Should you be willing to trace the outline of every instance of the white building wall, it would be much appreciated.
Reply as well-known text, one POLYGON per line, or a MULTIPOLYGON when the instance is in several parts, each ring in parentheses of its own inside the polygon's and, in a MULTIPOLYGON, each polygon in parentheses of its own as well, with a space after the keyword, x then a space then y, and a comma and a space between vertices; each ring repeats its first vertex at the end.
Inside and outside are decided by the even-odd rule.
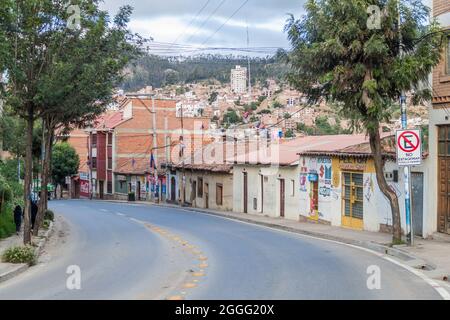
POLYGON ((300 212, 298 199, 299 195, 298 186, 298 166, 288 167, 269 167, 246 165, 237 165, 234 167, 233 186, 233 211, 242 213, 244 210, 244 171, 248 176, 248 214, 257 214, 272 217, 280 217, 281 211, 281 199, 280 194, 281 184, 280 179, 285 179, 285 218, 298 221, 300 212), (261 188, 261 180, 262 180, 265 187, 261 188), (256 199, 256 208, 254 205, 256 199))
POLYGON ((247 68, 239 66, 236 66, 236 68, 231 70, 231 89, 236 93, 246 93, 247 91, 247 68))

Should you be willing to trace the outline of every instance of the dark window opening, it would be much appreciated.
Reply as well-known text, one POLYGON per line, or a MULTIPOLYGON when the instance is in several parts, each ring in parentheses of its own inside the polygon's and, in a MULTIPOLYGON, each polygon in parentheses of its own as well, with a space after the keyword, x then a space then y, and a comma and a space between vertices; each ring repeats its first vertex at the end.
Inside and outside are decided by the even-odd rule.
POLYGON ((197 196, 200 198, 204 197, 203 196, 203 178, 198 178, 198 189, 197 196))

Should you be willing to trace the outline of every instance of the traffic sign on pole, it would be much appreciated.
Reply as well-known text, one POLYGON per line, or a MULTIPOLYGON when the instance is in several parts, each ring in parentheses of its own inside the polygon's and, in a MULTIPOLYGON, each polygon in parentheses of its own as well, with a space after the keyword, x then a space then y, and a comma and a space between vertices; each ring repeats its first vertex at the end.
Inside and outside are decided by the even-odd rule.
POLYGON ((397 153, 397 164, 400 166, 414 166, 422 164, 422 154, 421 135, 420 130, 413 129, 411 130, 401 130, 397 131, 396 137, 397 153))

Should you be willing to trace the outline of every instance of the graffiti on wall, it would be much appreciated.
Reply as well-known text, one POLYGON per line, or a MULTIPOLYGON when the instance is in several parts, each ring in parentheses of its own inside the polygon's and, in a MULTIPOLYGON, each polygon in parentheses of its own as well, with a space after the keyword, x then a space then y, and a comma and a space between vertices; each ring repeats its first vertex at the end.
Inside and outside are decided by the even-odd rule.
POLYGON ((367 201, 370 202, 371 199, 373 194, 374 194, 374 185, 372 177, 372 174, 370 174, 366 179, 364 183, 364 195, 367 201))
POLYGON ((308 174, 306 173, 301 173, 300 176, 300 192, 307 192, 307 184, 308 178, 307 180, 308 174))

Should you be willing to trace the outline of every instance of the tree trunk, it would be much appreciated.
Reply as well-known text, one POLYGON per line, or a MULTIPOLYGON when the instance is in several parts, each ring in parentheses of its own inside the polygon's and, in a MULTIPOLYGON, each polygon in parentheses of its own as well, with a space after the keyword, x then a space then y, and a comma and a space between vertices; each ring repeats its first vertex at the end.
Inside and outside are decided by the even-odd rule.
POLYGON ((31 244, 31 191, 32 175, 33 165, 32 148, 33 140, 34 118, 34 113, 33 106, 28 106, 27 124, 26 143, 25 169, 24 184, 24 201, 25 205, 24 212, 24 237, 23 241, 25 245, 31 244))
POLYGON ((377 126, 373 130, 369 130, 370 143, 375 165, 377 182, 380 189, 389 201, 391 208, 392 217, 393 225, 393 243, 396 244, 401 242, 402 238, 401 224, 401 220, 399 204, 397 195, 387 183, 384 174, 384 161, 382 155, 381 137, 380 136, 379 127, 377 126))
POLYGON ((45 211, 47 210, 47 205, 48 191, 47 186, 49 182, 50 169, 51 157, 51 152, 53 137, 53 129, 51 123, 47 120, 45 120, 43 128, 45 132, 45 138, 43 141, 45 150, 45 154, 44 158, 42 162, 42 171, 41 192, 41 196, 39 204, 39 208, 35 223, 35 228, 33 229, 33 233, 36 237, 38 235, 39 229, 43 223, 45 211))

